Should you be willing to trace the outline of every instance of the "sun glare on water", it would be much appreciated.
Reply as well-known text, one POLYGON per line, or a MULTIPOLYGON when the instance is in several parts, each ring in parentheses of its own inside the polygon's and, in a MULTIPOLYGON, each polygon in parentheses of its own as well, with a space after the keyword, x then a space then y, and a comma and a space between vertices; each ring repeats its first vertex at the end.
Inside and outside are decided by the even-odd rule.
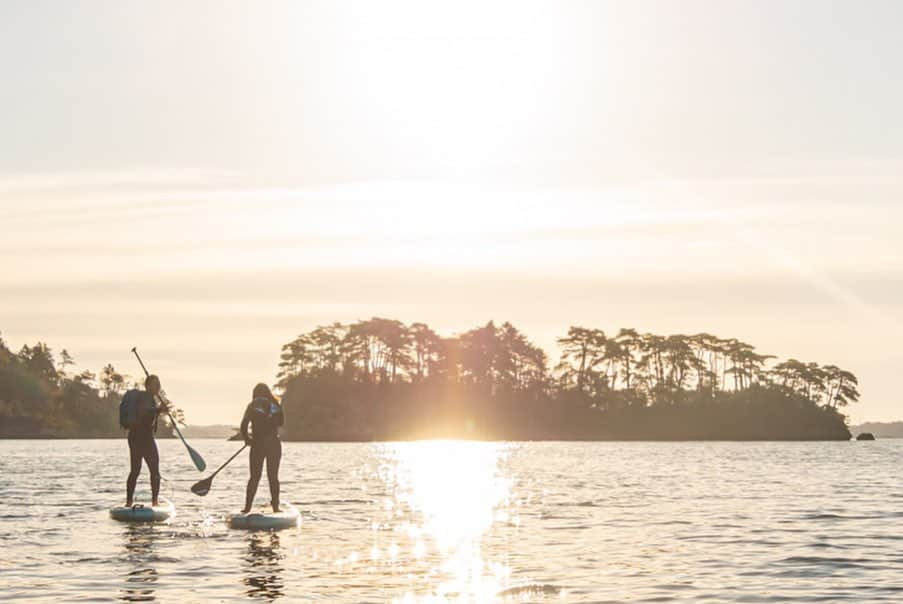
POLYGON ((449 441, 425 441, 387 445, 382 452, 385 464, 380 471, 388 492, 394 495, 386 503, 386 516, 391 517, 397 542, 388 548, 390 556, 406 554, 425 563, 427 576, 431 577, 429 593, 410 591, 395 602, 468 601, 490 601, 507 586, 510 570, 504 561, 493 560, 482 551, 485 539, 495 522, 517 522, 510 512, 512 481, 501 475, 499 464, 509 454, 504 444, 449 441))

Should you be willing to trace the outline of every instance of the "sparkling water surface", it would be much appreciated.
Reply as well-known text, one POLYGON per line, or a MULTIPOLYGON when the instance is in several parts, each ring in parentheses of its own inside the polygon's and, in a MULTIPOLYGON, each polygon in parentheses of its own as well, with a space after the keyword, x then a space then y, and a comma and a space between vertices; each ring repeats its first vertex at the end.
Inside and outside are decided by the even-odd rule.
MULTIPOLYGON (((0 601, 146 601, 513 602, 642 602, 903 601, 903 550, 901 468, 903 441, 816 443, 484 443, 455 441, 351 444, 285 443, 281 474, 284 498, 302 510, 302 527, 274 533, 230 530, 223 517, 241 507, 247 472, 246 453, 216 477, 206 498, 190 494, 189 487, 226 459, 239 444, 199 439, 192 443, 208 462, 208 472, 197 473, 179 441, 160 441, 164 495, 175 502, 178 514, 169 524, 127 525, 108 518, 108 508, 122 503, 129 460, 125 440, 77 441, 0 441, 0 601)), ((147 499, 146 468, 139 482, 138 500, 147 499)), ((258 504, 268 499, 265 477, 258 493, 258 504)))

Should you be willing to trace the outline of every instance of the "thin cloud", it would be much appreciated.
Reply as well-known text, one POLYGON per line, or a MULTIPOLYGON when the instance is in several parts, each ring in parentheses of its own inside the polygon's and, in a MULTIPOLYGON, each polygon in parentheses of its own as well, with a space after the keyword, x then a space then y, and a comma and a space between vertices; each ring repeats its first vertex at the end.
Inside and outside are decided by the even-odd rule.
POLYGON ((734 233, 755 249, 764 254, 778 266, 820 291, 833 301, 853 311, 861 318, 890 326, 899 331, 903 326, 897 318, 883 311, 875 305, 870 303, 850 289, 843 286, 824 272, 817 270, 775 242, 751 228, 733 222, 734 233))
POLYGON ((173 187, 191 185, 201 185, 208 186, 212 183, 224 184, 235 181, 235 172, 212 169, 194 169, 164 168, 132 171, 73 171, 0 174, 0 194, 16 193, 21 194, 30 194, 54 192, 72 193, 86 190, 94 192, 118 188, 143 189, 154 187, 173 187))

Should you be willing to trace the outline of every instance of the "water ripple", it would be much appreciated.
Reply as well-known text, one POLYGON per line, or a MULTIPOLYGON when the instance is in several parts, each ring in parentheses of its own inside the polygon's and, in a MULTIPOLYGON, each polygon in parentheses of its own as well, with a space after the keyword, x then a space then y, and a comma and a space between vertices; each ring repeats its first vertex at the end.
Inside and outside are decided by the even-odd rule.
MULTIPOLYGON (((281 475, 284 495, 302 509, 302 528, 278 533, 250 533, 228 530, 223 518, 242 504, 247 468, 236 463, 218 476, 209 496, 196 498, 187 490, 199 477, 177 441, 160 442, 166 493, 178 504, 178 516, 169 524, 127 526, 108 519, 107 509, 121 500, 128 459, 124 441, 60 441, 56 442, 2 441, 0 447, 0 599, 48 601, 211 601, 478 602, 625 602, 707 601, 712 602, 895 602, 903 599, 903 562, 898 525, 903 442, 881 441, 853 448, 846 443, 527 443, 285 444, 281 475)), ((211 463, 234 453, 233 442, 201 441, 193 443, 211 463)), ((147 498, 146 475, 141 476, 139 497, 147 498)), ((265 478, 258 499, 266 498, 265 478)))

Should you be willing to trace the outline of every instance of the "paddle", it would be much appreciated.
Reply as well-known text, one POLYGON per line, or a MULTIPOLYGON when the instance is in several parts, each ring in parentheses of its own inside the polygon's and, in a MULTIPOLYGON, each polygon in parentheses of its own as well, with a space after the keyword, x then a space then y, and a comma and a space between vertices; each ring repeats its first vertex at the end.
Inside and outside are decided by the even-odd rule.
POLYGON ((191 487, 191 491, 198 496, 205 496, 209 491, 212 485, 213 478, 227 465, 245 449, 248 445, 246 444, 235 453, 225 462, 208 477, 198 482, 191 487))
MULTIPOLYGON (((164 405, 172 425, 182 442, 187 449, 193 463, 199 472, 205 471, 206 464, 201 455, 188 444, 180 431, 177 423, 169 411, 169 405, 164 405)), ((135 347, 130 350, 134 353, 146 375, 149 376, 150 374, 139 355, 135 347)), ((156 396, 162 400, 160 401, 165 403, 162 392, 156 396)))

